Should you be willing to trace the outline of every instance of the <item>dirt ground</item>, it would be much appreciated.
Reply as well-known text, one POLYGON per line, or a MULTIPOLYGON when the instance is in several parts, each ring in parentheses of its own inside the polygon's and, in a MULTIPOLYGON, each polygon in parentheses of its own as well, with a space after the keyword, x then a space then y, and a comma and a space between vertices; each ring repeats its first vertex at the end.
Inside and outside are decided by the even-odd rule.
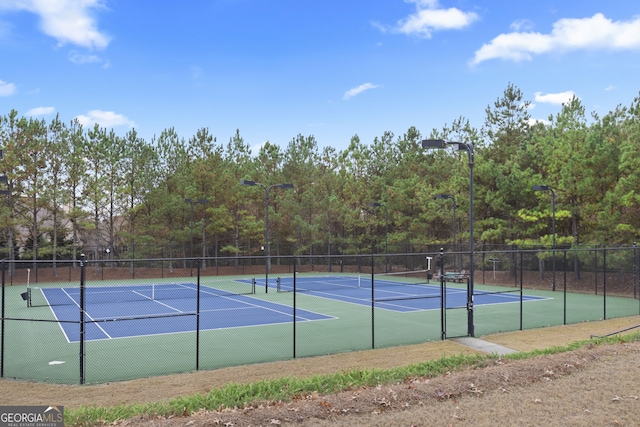
MULTIPOLYGON (((530 426, 637 425, 640 404, 640 343, 588 346, 572 352, 519 361, 500 359, 482 368, 431 378, 408 378, 402 383, 348 391, 328 396, 316 394, 301 397, 291 402, 263 402, 243 408, 218 410, 211 408, 192 415, 166 418, 125 420, 118 423, 124 425, 173 427, 178 426, 256 426, 279 425, 322 426, 434 426, 482 426, 509 425, 530 426)), ((344 371, 357 368, 386 368, 427 361, 449 355, 469 354, 477 352, 452 341, 406 346, 310 358, 96 385, 77 386, 40 384, 5 380, 0 380, 0 405, 63 405, 69 409, 84 406, 109 407, 120 404, 163 402, 182 396, 202 394, 229 383, 249 383, 271 378, 300 377, 344 371)), ((639 331, 640 316, 493 335, 480 338, 520 351, 527 351, 565 345, 574 341, 624 330, 628 333, 639 331)))

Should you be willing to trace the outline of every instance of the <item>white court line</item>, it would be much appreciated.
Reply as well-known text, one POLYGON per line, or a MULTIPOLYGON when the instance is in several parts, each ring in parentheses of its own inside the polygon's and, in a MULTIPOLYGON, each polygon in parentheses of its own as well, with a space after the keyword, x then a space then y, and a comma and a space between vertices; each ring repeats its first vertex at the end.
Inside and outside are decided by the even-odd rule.
MULTIPOLYGON (((79 309, 81 309, 80 305, 69 295, 65 289, 66 288, 61 288, 66 295, 70 298, 79 309)), ((111 336, 99 325, 94 323, 98 329, 102 331, 107 338, 111 338, 111 336)), ((91 319, 92 321, 96 320, 92 317, 91 317, 85 310, 84 315, 91 319)))

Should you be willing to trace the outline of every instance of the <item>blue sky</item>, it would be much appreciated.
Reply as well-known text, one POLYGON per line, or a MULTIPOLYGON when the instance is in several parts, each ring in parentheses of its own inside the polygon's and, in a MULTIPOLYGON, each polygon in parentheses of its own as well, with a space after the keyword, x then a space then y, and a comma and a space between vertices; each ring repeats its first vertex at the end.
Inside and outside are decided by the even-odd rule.
POLYGON ((65 123, 77 117, 85 126, 101 125, 123 135, 133 127, 147 142, 171 126, 186 140, 204 126, 224 145, 237 129, 254 151, 266 140, 285 148, 296 135, 314 135, 320 147, 329 146, 343 151, 356 133, 365 145, 388 130, 399 136, 415 125, 425 136, 462 116, 479 128, 484 124, 485 109, 499 98, 510 83, 518 87, 532 103, 531 117, 543 120, 560 111, 561 103, 577 95, 589 113, 606 114, 618 105, 629 106, 640 90, 640 2, 591 0, 489 1, 455 0, 190 0, 179 1, 85 0, 0 0, 0 115, 16 109, 20 115, 49 119, 58 114, 65 123))

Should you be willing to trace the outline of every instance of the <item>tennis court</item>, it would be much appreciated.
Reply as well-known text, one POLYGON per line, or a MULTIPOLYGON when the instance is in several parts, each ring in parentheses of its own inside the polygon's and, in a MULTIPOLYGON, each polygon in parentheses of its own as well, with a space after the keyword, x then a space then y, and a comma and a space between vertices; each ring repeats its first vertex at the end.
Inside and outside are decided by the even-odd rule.
MULTIPOLYGON (((278 303, 254 297, 256 287, 261 288, 266 281, 250 278, 240 278, 233 280, 216 282, 218 286, 199 286, 192 282, 158 283, 144 283, 133 285, 90 286, 81 291, 80 287, 29 287, 29 306, 49 306, 53 316, 57 321, 67 342, 79 342, 81 332, 87 341, 192 332, 293 323, 294 311, 291 302, 278 303), (78 328, 78 309, 84 305, 84 331, 78 328)), ((369 307, 374 303, 376 309, 405 313, 436 310, 466 307, 467 299, 467 288, 446 286, 443 290, 438 284, 424 283, 422 271, 395 275, 364 275, 319 275, 275 278, 278 293, 295 291, 311 296, 369 307)), ((518 292, 480 292, 475 293, 476 306, 538 301, 547 299, 539 296, 522 295, 518 292)), ((305 309, 295 309, 295 322, 303 322, 336 319, 336 316, 305 309)))
MULTIPOLYGON (((158 283, 122 286, 93 286, 84 290, 84 300, 86 328, 84 332, 84 340, 95 340, 189 332, 195 331, 197 326, 202 331, 220 329, 269 325, 292 322, 294 314, 291 306, 260 300, 247 295, 231 293, 228 289, 205 286, 198 287, 196 283, 185 282, 181 283, 158 283), (199 326, 193 315, 199 313, 199 326)), ((77 287, 30 289, 32 305, 41 298, 50 306, 54 317, 58 320, 67 342, 79 342, 80 332, 77 326, 78 308, 82 305, 81 290, 77 287)), ((326 320, 332 317, 305 310, 296 310, 296 322, 326 320)))
MULTIPOLYGON (((45 281, 41 272, 39 281, 30 285, 28 278, 2 287, 3 325, 1 341, 3 346, 2 373, 3 377, 60 383, 98 383, 174 373, 410 344, 468 335, 469 313, 475 317, 475 335, 637 314, 639 301, 633 297, 610 295, 600 283, 592 293, 569 292, 566 285, 556 291, 524 287, 522 281, 498 285, 476 280, 472 307, 468 303, 466 283, 441 283, 437 280, 428 280, 424 269, 404 270, 387 274, 373 274, 373 268, 350 268, 357 271, 329 271, 326 267, 315 272, 283 268, 269 276, 267 288, 262 265, 249 274, 219 275, 210 266, 205 273, 198 268, 148 270, 136 267, 136 277, 122 278, 127 274, 132 275, 131 262, 119 269, 106 264, 91 264, 78 274, 70 267, 67 281, 45 281), (22 295, 30 292, 28 304, 22 295)), ((606 290, 610 290, 612 281, 608 278, 606 290)))
MULTIPOLYGON (((341 301, 370 307, 373 299, 375 308, 403 313, 441 309, 444 303, 445 308, 467 307, 467 287, 454 287, 447 285, 444 289, 438 284, 425 280, 426 274, 425 270, 407 273, 370 275, 320 275, 296 277, 294 282, 294 277, 278 277, 276 280, 278 292, 299 292, 303 292, 309 295, 341 301)), ((488 305, 539 301, 547 298, 502 290, 498 292, 479 291, 474 293, 475 305, 488 305)), ((257 285, 264 285, 264 281, 257 281, 257 285)))

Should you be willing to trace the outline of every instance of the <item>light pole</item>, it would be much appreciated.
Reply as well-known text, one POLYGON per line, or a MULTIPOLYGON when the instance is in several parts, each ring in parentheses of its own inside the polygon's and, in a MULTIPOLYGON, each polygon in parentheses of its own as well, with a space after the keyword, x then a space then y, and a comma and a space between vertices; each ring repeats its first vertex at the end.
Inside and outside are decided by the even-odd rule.
POLYGON ((9 194, 8 185, 8 177, 5 175, 0 175, 0 187, 2 187, 2 189, 0 189, 0 195, 4 195, 9 194))
POLYGON ((468 336, 474 337, 474 324, 473 320, 474 302, 474 229, 473 230, 474 217, 473 198, 474 200, 473 181, 474 147, 472 143, 457 142, 435 139, 437 140, 422 140, 422 147, 426 149, 443 149, 450 145, 454 147, 457 151, 463 150, 468 152, 469 178, 469 195, 470 199, 469 208, 469 226, 470 230, 469 243, 470 273, 467 290, 468 333, 468 336))
POLYGON ((194 203, 193 199, 189 198, 185 198, 184 200, 185 202, 190 204, 190 276, 193 276, 193 203, 194 203))
POLYGON ((204 213, 204 205, 210 201, 206 199, 193 200, 192 198, 185 198, 184 201, 190 205, 190 256, 191 260, 190 275, 193 276, 193 253, 194 249, 193 236, 193 227, 194 223, 193 219, 194 207, 194 203, 203 204, 203 227, 202 231, 203 247, 203 259, 205 255, 204 244, 205 246, 204 213))
MULTIPOLYGON (((2 187, 1 191, 0 189, 0 194, 9 194, 8 185, 8 177, 5 175, 1 175, 0 178, 0 184, 2 187)), ((3 158, 3 151, 4 150, 0 149, 0 160, 4 159, 3 158)))
MULTIPOLYGON (((202 204, 203 217, 202 222, 202 258, 204 259, 206 256, 205 223, 206 214, 205 209, 205 205, 210 202, 209 201, 208 199, 200 199, 196 201, 196 203, 202 204)), ((203 267, 207 264, 203 263, 202 265, 203 267)))
POLYGON ((290 189, 293 188, 293 184, 289 183, 273 184, 268 186, 257 182, 244 179, 240 181, 242 185, 253 186, 261 186, 265 191, 265 293, 268 293, 268 276, 270 267, 269 246, 269 215, 268 217, 269 209, 269 195, 272 188, 290 189))
POLYGON ((533 191, 548 191, 551 193, 552 207, 552 256, 553 272, 552 291, 556 291, 556 271, 555 256, 556 238, 555 215, 555 193, 553 189, 549 186, 545 185, 534 185, 532 188, 533 191))
MULTIPOLYGON (((454 252, 458 252, 456 236, 456 213, 457 205, 454 197, 447 194, 436 194, 434 199, 450 199, 453 203, 453 236, 454 248, 454 252)), ((457 254, 454 258, 454 269, 457 269, 457 254)))
POLYGON ((388 211, 387 206, 379 202, 372 202, 369 206, 376 207, 380 207, 384 208, 385 214, 385 272, 388 273, 388 263, 388 211))

